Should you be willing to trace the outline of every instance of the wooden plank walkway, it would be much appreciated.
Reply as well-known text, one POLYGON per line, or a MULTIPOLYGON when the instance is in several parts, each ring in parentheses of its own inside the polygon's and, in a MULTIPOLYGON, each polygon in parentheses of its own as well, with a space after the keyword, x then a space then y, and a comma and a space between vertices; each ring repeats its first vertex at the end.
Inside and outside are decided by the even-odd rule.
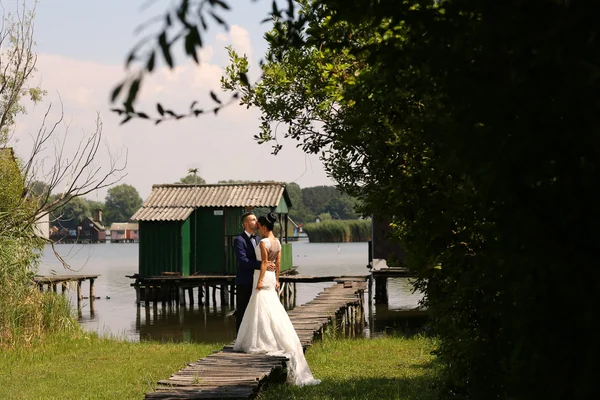
POLYGON ((367 274, 350 274, 339 276, 341 275, 321 275, 317 276, 303 275, 296 274, 298 275, 280 275, 279 279, 280 282, 301 283, 306 283, 327 282, 345 280, 360 280, 364 281, 371 275, 367 274))
POLYGON ((395 268, 387 267, 389 268, 373 269, 372 274, 373 278, 386 277, 414 277, 416 276, 413 271, 409 270, 408 268, 398 267, 393 267, 395 268))
MULTIPOLYGON (((249 354, 233 351, 231 346, 225 346, 223 349, 188 365, 167 379, 159 381, 155 392, 146 393, 146 399, 247 399, 255 397, 266 380, 281 378, 283 381, 286 358, 256 354, 249 354)), ((322 335, 326 327, 332 323, 338 324, 364 323, 364 292, 366 288, 366 282, 344 281, 327 288, 311 301, 292 310, 288 314, 305 349, 312 344, 316 336, 322 335)))
POLYGON ((84 298, 81 291, 82 282, 89 280, 90 284, 89 291, 89 299, 93 300, 95 298, 94 285, 95 280, 102 275, 96 274, 84 274, 80 275, 49 275, 45 276, 39 275, 34 276, 33 280, 40 290, 43 290, 44 285, 47 285, 47 290, 57 292, 57 286, 60 285, 62 289, 62 293, 65 293, 68 283, 72 282, 76 282, 77 288, 77 297, 78 303, 84 298))

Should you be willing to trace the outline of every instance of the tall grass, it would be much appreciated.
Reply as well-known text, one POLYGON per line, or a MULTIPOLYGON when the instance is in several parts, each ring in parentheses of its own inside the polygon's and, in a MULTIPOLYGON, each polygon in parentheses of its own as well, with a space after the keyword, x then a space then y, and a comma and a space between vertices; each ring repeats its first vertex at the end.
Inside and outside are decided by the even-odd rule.
POLYGON ((310 242, 363 242, 371 240, 371 220, 326 220, 321 222, 305 224, 303 228, 304 232, 308 235, 310 242))
POLYGON ((43 340, 48 334, 59 332, 70 332, 80 329, 72 313, 70 305, 65 297, 52 293, 41 293, 35 286, 32 281, 43 243, 41 239, 34 237, 32 224, 25 218, 19 216, 19 212, 25 213, 26 204, 14 208, 12 213, 0 212, 0 348, 8 348, 18 346, 29 346, 35 342, 43 340))
POLYGON ((70 305, 66 297, 55 293, 42 292, 30 287, 12 291, 14 297, 5 293, 0 296, 0 348, 27 347, 42 341, 50 335, 58 333, 70 333, 77 332, 81 329, 72 313, 70 305))

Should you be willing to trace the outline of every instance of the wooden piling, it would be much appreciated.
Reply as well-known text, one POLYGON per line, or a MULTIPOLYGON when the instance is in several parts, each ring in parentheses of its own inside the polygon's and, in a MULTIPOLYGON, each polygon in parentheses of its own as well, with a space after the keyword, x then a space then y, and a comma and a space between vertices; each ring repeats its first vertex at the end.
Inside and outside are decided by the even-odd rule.
POLYGON ((77 280, 77 298, 79 303, 81 301, 83 297, 81 291, 81 285, 82 281, 81 280, 77 280))
POLYGON ((179 286, 178 289, 178 302, 180 305, 184 305, 186 304, 184 288, 181 286, 179 286))
POLYGON ((222 301, 221 305, 224 306, 229 306, 230 301, 229 286, 229 285, 225 283, 221 285, 222 297, 222 301))
POLYGON ((230 286, 230 299, 229 304, 231 308, 235 307, 235 286, 236 285, 232 284, 230 286))
MULTIPOLYGON (((226 302, 226 298, 225 293, 224 286, 222 283, 220 286, 219 284, 220 294, 220 302, 221 306, 224 306, 226 302)), ((227 298, 228 300, 228 297, 227 298)))
POLYGON ((379 276, 375 278, 375 304, 388 304, 387 278, 386 276, 379 276))

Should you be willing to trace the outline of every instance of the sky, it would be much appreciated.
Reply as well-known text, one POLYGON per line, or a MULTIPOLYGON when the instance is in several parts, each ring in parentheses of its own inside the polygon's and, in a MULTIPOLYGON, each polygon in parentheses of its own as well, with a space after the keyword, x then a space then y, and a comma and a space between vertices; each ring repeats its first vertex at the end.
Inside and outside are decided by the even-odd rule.
MULTIPOLYGON (((292 140, 280 139, 283 149, 277 156, 271 155, 271 144, 258 145, 252 137, 258 132, 260 112, 237 105, 229 106, 216 116, 212 114, 193 119, 164 122, 157 126, 145 120, 133 120, 122 126, 118 116, 110 110, 109 94, 125 76, 124 60, 139 38, 134 33, 136 27, 165 11, 174 2, 165 0, 40 0, 36 10, 35 35, 38 70, 31 83, 39 85, 48 92, 42 102, 34 105, 26 102, 27 114, 18 117, 13 143, 18 155, 26 159, 31 150, 33 138, 39 129, 47 109, 51 106, 47 121, 52 122, 60 119, 62 107, 64 117, 55 134, 55 139, 42 156, 52 160, 53 146, 63 143, 67 154, 74 153, 81 140, 95 130, 97 116, 102 122, 103 141, 94 165, 106 171, 111 158, 126 155, 125 176, 118 182, 133 185, 145 200, 149 194, 153 184, 174 183, 187 174, 189 168, 198 168, 198 174, 209 183, 230 179, 241 180, 295 182, 302 187, 335 184, 326 174, 317 156, 304 154, 292 140)), ((161 64, 146 81, 139 95, 139 108, 152 112, 157 101, 174 110, 186 110, 192 101, 198 100, 198 107, 214 106, 208 95, 209 90, 219 91, 219 80, 228 61, 225 46, 231 45, 237 51, 248 55, 251 63, 250 77, 258 77, 258 62, 268 47, 262 36, 269 25, 260 22, 266 17, 272 2, 267 0, 230 0, 231 12, 221 13, 231 26, 228 32, 213 22, 213 28, 205 35, 200 67, 184 57, 176 57, 177 66, 173 71, 161 64)), ((23 0, 0 0, 5 12, 13 10, 23 0)), ((107 187, 87 195, 89 199, 103 201, 106 195, 107 187)), ((147 34, 156 31, 149 27, 147 34)))

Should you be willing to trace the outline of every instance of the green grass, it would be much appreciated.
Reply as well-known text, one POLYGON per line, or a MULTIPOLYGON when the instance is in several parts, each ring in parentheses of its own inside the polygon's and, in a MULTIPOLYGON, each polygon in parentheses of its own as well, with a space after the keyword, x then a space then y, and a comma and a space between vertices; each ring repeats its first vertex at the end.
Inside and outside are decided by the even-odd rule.
POLYGON ((313 375, 322 381, 321 385, 301 388, 283 384, 271 385, 258 396, 260 400, 279 399, 377 399, 420 400, 435 399, 438 368, 431 352, 435 347, 435 340, 427 338, 419 337, 411 338, 387 337, 379 339, 361 339, 351 340, 327 339, 323 342, 318 342, 306 352, 306 356, 313 375))
POLYGON ((148 342, 136 343, 98 337, 90 332, 76 337, 50 337, 42 344, 37 344, 27 348, 13 348, 0 352, 0 399, 142 399, 145 393, 152 390, 158 380, 167 378, 173 373, 184 367, 187 362, 195 361, 223 347, 215 344, 164 343, 148 342))
MULTIPOLYGON (((142 399, 146 392, 152 391, 158 380, 167 378, 173 373, 184 367, 187 362, 194 361, 223 347, 215 344, 163 343, 150 342, 134 343, 114 339, 98 338, 96 334, 86 333, 76 337, 51 337, 41 344, 26 347, 6 349, 0 353, 0 399, 142 399)), ((323 342, 316 342, 307 352, 307 359, 315 377, 324 381, 320 386, 300 388, 276 383, 269 384, 259 395, 259 399, 386 399, 419 400, 435 398, 438 367, 431 352, 435 347, 435 340, 421 337, 410 338, 390 337, 375 339, 334 339, 326 337, 323 342)))

